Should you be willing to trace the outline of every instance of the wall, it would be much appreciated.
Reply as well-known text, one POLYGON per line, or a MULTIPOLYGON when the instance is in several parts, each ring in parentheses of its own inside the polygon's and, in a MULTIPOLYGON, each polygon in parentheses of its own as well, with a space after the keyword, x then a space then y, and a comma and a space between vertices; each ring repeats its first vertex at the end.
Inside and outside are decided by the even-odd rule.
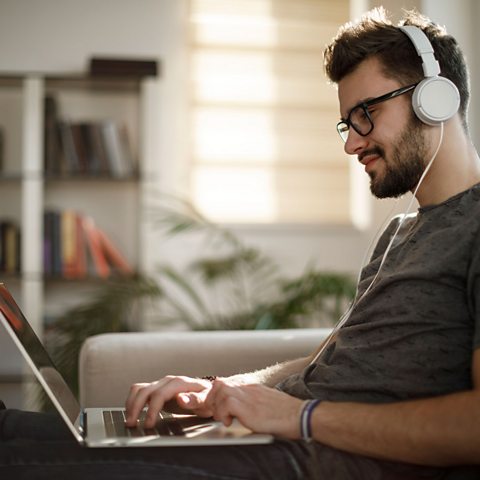
POLYGON ((472 93, 471 104, 469 114, 469 119, 472 137, 477 146, 480 138, 480 96, 478 93, 478 82, 475 80, 479 78, 480 70, 480 64, 478 56, 478 26, 477 22, 480 12, 480 5, 478 1, 472 0, 457 0, 453 2, 446 0, 423 0, 423 10, 433 21, 446 26, 448 32, 454 35, 462 48, 470 68, 472 93))
MULTIPOLYGON (((181 188, 185 178, 183 122, 184 100, 180 94, 184 80, 184 46, 182 17, 185 6, 184 0, 87 0, 80 2, 72 0, 0 0, 0 64, 2 71, 78 72, 86 70, 88 57, 92 55, 125 55, 153 57, 160 59, 163 65, 162 122, 160 130, 162 150, 161 161, 165 163, 159 186, 162 190, 171 188, 174 183, 181 188)), ((261 243, 274 255, 284 260, 287 270, 300 271, 309 259, 315 258, 322 267, 330 269, 338 268, 345 271, 353 271, 357 269, 364 242, 362 235, 343 229, 322 229, 311 226, 296 229, 286 226, 271 228, 244 226, 238 228, 239 233, 249 240, 261 243), (341 254, 335 254, 338 243, 343 246, 341 254)), ((159 251, 158 260, 172 255, 159 251)))

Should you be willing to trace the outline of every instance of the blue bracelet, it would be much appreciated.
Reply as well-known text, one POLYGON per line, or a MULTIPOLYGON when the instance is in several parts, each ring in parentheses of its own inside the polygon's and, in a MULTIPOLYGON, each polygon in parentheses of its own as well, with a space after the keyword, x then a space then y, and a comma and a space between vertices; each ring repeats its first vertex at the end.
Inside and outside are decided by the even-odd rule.
POLYGON ((313 411, 318 404, 322 401, 318 399, 314 399, 312 400, 307 400, 304 404, 300 416, 300 427, 301 437, 305 440, 309 441, 312 440, 311 417, 313 411))

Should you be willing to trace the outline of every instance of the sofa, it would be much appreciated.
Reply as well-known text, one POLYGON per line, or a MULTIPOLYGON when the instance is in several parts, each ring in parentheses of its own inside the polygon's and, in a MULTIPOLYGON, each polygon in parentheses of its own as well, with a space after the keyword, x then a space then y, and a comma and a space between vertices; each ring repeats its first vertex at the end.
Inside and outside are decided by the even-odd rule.
MULTIPOLYGON (((276 363, 305 356, 317 349, 319 345, 329 334, 330 329, 304 329, 241 331, 148 332, 103 334, 91 337, 82 346, 79 361, 79 383, 81 404, 85 407, 104 407, 123 406, 131 383, 152 381, 169 374, 175 374, 193 376, 216 375, 224 376, 236 373, 251 371, 276 363)), ((443 480, 476 480, 480 478, 480 466, 469 467, 457 467, 445 476, 443 480)))
POLYGON ((216 331, 146 332, 102 334, 88 338, 82 347, 79 360, 79 377, 80 401, 83 407, 122 406, 132 383, 154 381, 168 374, 195 376, 216 375, 223 376, 256 370, 272 364, 306 356, 313 352, 326 337, 331 330, 316 328, 311 329, 216 331))

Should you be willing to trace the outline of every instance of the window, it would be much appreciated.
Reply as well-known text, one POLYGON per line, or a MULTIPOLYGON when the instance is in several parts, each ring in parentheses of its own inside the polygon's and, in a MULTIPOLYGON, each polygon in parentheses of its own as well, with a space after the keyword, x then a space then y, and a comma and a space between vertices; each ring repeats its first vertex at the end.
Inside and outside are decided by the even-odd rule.
POLYGON ((335 87, 327 83, 323 70, 323 48, 335 34, 339 25, 349 19, 349 0, 190 0, 189 23, 191 54, 191 117, 193 134, 191 153, 191 187, 193 202, 201 212, 214 221, 244 223, 313 223, 350 224, 350 179, 349 162, 335 129, 339 114, 335 87))

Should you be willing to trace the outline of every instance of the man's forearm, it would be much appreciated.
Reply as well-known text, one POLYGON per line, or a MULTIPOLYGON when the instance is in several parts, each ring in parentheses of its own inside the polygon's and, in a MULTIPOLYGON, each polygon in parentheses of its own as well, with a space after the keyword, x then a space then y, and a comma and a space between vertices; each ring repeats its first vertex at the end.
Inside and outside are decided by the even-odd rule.
POLYGON ((259 383, 270 387, 274 387, 278 383, 290 375, 301 372, 308 364, 310 360, 310 356, 273 365, 260 370, 248 373, 235 375, 228 377, 229 379, 243 383, 259 383))
POLYGON ((315 440, 333 447, 353 453, 385 459, 437 466, 476 463, 480 463, 480 391, 468 391, 430 399, 411 401, 389 404, 376 404, 340 403, 323 402, 315 410, 312 417, 312 429, 315 440))
POLYGON ((327 337, 319 346, 317 350, 313 352, 310 356, 284 362, 273 365, 260 370, 248 373, 235 375, 228 378, 243 383, 259 383, 269 387, 273 387, 280 382, 289 376, 300 372, 307 367, 312 360, 316 358, 318 353, 323 349, 325 343, 334 341, 335 337, 331 338, 327 337))

